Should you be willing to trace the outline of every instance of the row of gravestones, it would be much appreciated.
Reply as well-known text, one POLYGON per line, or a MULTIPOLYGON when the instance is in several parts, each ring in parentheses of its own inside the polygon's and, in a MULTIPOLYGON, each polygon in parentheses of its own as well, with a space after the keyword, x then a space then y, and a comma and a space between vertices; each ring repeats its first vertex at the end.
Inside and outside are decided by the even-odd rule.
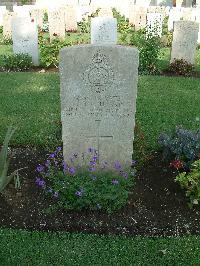
MULTIPOLYGON (((163 20, 165 16, 169 16, 168 23, 168 29, 169 31, 173 30, 173 26, 175 21, 179 21, 181 19, 189 21, 195 21, 200 23, 200 9, 174 8, 171 9, 159 7, 159 9, 156 7, 152 7, 150 8, 132 5, 129 10, 129 20, 130 24, 134 25, 136 30, 143 28, 147 26, 148 31, 161 37, 162 31, 163 20)), ((56 36, 65 39, 65 31, 77 31, 77 14, 75 6, 66 6, 68 7, 56 8, 48 9, 49 31, 51 40, 56 36)), ((1 20, 5 28, 4 33, 4 38, 9 38, 11 35, 11 17, 15 14, 19 16, 29 16, 31 13, 31 18, 35 20, 38 26, 42 27, 43 23, 44 9, 36 9, 32 7, 28 6, 17 7, 17 5, 14 9, 14 13, 7 13, 1 16, 4 10, 5 13, 5 8, 0 8, 0 26, 1 24, 1 20)), ((113 16, 111 8, 102 8, 99 13, 99 17, 111 17, 113 16)), ((200 43, 200 27, 199 30, 199 36, 198 40, 200 43)))

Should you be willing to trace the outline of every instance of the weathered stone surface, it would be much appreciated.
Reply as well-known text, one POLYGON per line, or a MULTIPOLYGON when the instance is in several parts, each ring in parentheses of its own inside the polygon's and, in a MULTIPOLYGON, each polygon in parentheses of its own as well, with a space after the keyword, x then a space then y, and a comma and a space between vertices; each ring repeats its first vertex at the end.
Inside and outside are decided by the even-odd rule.
POLYGON ((0 26, 3 26, 3 16, 6 12, 6 6, 0 6, 0 26))
POLYGON ((171 61, 169 62, 173 62, 175 58, 176 59, 183 59, 187 61, 189 63, 194 64, 195 62, 195 56, 197 43, 199 27, 199 24, 195 22, 189 21, 178 21, 174 23, 174 27, 173 38, 171 54, 171 61))
POLYGON ((62 49, 60 53, 61 102, 62 137, 63 141, 63 149, 65 161, 69 162, 71 155, 75 153, 81 154, 87 151, 88 147, 93 147, 98 151, 99 157, 99 162, 107 161, 111 163, 117 160, 125 164, 132 159, 135 118, 139 59, 138 50, 134 48, 114 45, 81 45, 62 49))
POLYGON ((13 52, 17 54, 21 53, 25 53, 31 56, 32 57, 32 61, 35 66, 39 65, 39 56, 38 39, 38 35, 37 26, 35 22, 31 22, 31 19, 29 18, 16 17, 12 19, 12 32, 13 48, 13 52))
POLYGON ((146 27, 147 19, 147 9, 148 8, 139 6, 133 5, 130 7, 129 22, 130 24, 135 26, 135 29, 138 30, 142 28, 144 28, 146 27))
POLYGON ((74 6, 67 6, 65 9, 65 30, 68 31, 77 31, 77 8, 74 6))
POLYGON ((7 12, 3 14, 3 37, 6 39, 11 39, 12 37, 12 28, 11 24, 12 18, 16 17, 16 13, 12 12, 8 12, 7 10, 7 12))
POLYGON ((14 12, 16 13, 18 17, 30 17, 30 7, 24 6, 13 6, 13 12, 14 12))
POLYGON ((111 17, 112 18, 113 17, 113 13, 111 8, 107 7, 108 8, 101 8, 98 14, 99 17, 111 17))
POLYGON ((115 18, 101 17, 91 18, 91 43, 94 44, 116 44, 117 42, 117 21, 115 18))
POLYGON ((56 8, 52 9, 48 9, 48 13, 49 29, 50 39, 51 41, 55 38, 65 39, 65 13, 63 8, 59 8, 55 9, 56 8))
POLYGON ((37 9, 32 9, 31 12, 31 18, 34 19, 34 20, 39 27, 41 28, 43 27, 43 23, 44 9, 39 8, 37 9))
POLYGON ((169 13, 168 26, 168 31, 172 31, 174 27, 174 23, 175 21, 179 21, 180 20, 182 16, 182 12, 180 8, 172 8, 169 13))

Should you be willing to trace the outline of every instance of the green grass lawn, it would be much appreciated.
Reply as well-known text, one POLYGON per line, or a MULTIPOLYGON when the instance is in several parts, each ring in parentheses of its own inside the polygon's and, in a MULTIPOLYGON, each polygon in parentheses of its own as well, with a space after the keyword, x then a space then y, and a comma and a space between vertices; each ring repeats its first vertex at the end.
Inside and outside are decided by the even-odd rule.
MULTIPOLYGON (((56 137, 60 130, 60 114, 59 83, 59 73, 44 74, 34 73, 0 73, 0 96, 1 102, 0 115, 1 119, 0 130, 0 143, 2 143, 8 125, 13 124, 18 126, 18 130, 12 140, 12 144, 16 145, 53 146, 58 145, 56 137)), ((138 88, 137 109, 136 119, 146 137, 148 148, 156 149, 156 141, 160 133, 164 131, 168 132, 173 131, 176 125, 182 125, 189 129, 198 129, 200 126, 200 84, 199 79, 181 77, 177 78, 157 76, 140 76, 138 88)))
POLYGON ((13 230, 0 230, 0 265, 11 266, 17 265, 24 266, 55 265, 59 266, 64 265, 145 265, 154 265, 158 266, 169 265, 177 265, 198 266, 200 262, 200 237, 190 236, 191 237, 163 238, 149 238, 133 237, 103 236, 80 234, 58 233, 49 233, 29 232, 13 230))

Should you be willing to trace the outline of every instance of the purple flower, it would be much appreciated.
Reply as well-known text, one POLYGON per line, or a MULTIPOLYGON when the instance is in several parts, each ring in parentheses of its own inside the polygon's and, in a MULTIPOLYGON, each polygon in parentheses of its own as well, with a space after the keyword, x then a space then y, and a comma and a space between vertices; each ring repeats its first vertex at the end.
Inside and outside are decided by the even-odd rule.
POLYGON ((119 183, 120 182, 116 179, 113 179, 112 182, 113 185, 118 185, 119 183))
POLYGON ((53 196, 56 198, 58 198, 59 195, 58 192, 54 192, 53 196))
POLYGON ((76 191, 75 194, 76 196, 81 197, 83 193, 82 191, 76 191))
POLYGON ((124 171, 122 175, 126 180, 128 178, 128 174, 125 172, 124 171))
POLYGON ((92 159, 93 161, 97 161, 98 160, 98 156, 96 155, 94 155, 92 159))
POLYGON ((66 172, 68 168, 68 167, 65 161, 63 159, 62 164, 63 168, 63 172, 66 173, 66 172))
POLYGON ((49 155, 49 158, 55 158, 55 153, 53 153, 49 155))
POLYGON ((91 167, 88 169, 91 173, 92 172, 96 171, 96 168, 95 167, 91 167))
POLYGON ((93 152, 93 148, 89 147, 91 148, 88 148, 88 152, 91 153, 93 152))
POLYGON ((121 169, 121 165, 119 161, 115 161, 114 163, 114 167, 116 170, 120 170, 121 169))
POLYGON ((70 174, 74 175, 76 171, 74 167, 70 167, 68 170, 70 174))
POLYGON ((39 172, 43 172, 45 168, 43 167, 45 166, 39 165, 37 167, 37 171, 39 172))
POLYGON ((60 147, 57 147, 56 151, 59 152, 62 150, 62 147, 58 146, 60 147))
POLYGON ((90 161, 89 164, 91 166, 95 166, 96 164, 96 162, 94 161, 90 161))
POLYGON ((45 162, 45 166, 48 167, 49 167, 51 163, 50 160, 48 160, 45 162))
POLYGON ((44 188, 46 184, 46 182, 44 180, 40 178, 36 178, 36 179, 35 183, 40 187, 44 188))

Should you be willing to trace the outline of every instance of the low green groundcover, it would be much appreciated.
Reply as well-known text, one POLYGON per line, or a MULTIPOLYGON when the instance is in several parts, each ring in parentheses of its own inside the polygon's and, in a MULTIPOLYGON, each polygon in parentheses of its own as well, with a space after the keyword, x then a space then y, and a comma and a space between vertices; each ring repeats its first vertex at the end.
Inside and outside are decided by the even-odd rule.
POLYGON ((0 232, 0 264, 3 265, 37 266, 54 265, 137 265, 186 265, 196 266, 200 264, 200 237, 195 236, 183 237, 154 238, 140 237, 110 236, 104 236, 80 234, 60 233, 29 232, 17 230, 12 230, 2 229, 0 232))

